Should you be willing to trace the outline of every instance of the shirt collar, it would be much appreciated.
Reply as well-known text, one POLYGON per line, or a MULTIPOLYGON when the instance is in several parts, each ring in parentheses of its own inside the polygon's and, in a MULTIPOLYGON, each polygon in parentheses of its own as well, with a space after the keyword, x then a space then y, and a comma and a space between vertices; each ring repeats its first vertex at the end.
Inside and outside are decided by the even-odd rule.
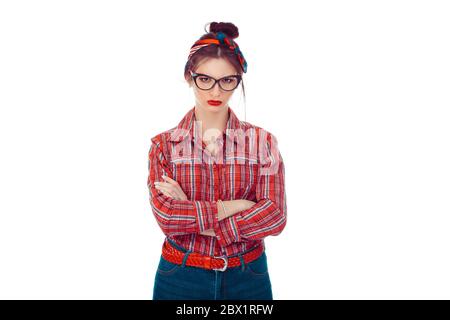
MULTIPOLYGON (((194 130, 197 130, 199 137, 201 133, 197 127, 196 122, 195 111, 195 105, 185 115, 179 123, 170 134, 170 142, 179 142, 183 140, 188 137, 190 137, 192 141, 195 139, 194 130)), ((229 106, 228 109, 228 118, 225 130, 226 138, 232 141, 236 144, 238 143, 234 137, 233 130, 243 130, 243 125, 234 112, 229 106)))

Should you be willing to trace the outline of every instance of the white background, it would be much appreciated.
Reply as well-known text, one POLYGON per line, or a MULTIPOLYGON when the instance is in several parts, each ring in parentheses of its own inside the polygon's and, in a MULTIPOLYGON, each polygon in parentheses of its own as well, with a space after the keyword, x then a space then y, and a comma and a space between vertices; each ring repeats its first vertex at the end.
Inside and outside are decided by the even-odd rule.
POLYGON ((447 1, 225 1, 1 1, 0 11, 0 299, 151 299, 154 278, 164 237, 151 211, 146 183, 150 137, 175 126, 194 103, 194 94, 184 81, 183 70, 191 46, 204 32, 204 25, 211 21, 234 22, 241 33, 236 40, 249 64, 244 78, 247 97, 245 105, 239 89, 229 104, 241 119, 264 128, 276 135, 285 164, 288 224, 280 236, 265 238, 274 299, 450 299, 450 209, 450 139, 450 45, 448 36, 450 9, 447 1))

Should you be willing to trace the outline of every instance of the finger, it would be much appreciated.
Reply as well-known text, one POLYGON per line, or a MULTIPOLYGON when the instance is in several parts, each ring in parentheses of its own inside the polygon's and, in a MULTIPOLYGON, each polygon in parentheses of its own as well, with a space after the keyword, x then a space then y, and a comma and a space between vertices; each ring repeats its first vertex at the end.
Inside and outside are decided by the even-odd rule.
POLYGON ((170 185, 166 183, 159 183, 154 185, 156 186, 154 187, 159 188, 163 190, 168 190, 172 188, 171 185, 170 185))
POLYGON ((185 197, 184 192, 179 188, 175 187, 171 189, 173 190, 173 192, 181 199, 185 197))
POLYGON ((172 198, 174 198, 174 196, 165 190, 161 190, 162 193, 166 196, 172 198))
POLYGON ((174 194, 177 196, 181 199, 187 198, 180 186, 177 184, 173 184, 169 182, 155 182, 155 187, 158 186, 165 188, 167 190, 171 190, 176 193, 174 194))
POLYGON ((165 190, 165 189, 158 185, 155 185, 155 189, 159 190, 158 191, 158 192, 163 193, 167 192, 165 190))
POLYGON ((177 184, 173 184, 168 182, 161 182, 163 183, 159 183, 159 185, 165 187, 167 191, 168 190, 172 190, 176 196, 180 199, 182 199, 187 198, 180 186, 175 182, 177 184))
POLYGON ((178 182, 174 180, 169 177, 165 176, 162 177, 168 178, 165 180, 167 180, 166 185, 168 184, 168 185, 172 186, 172 190, 174 190, 178 196, 182 199, 187 199, 187 197, 181 187, 178 183, 178 182))
POLYGON ((158 192, 163 195, 170 197, 170 195, 164 190, 157 188, 158 192))
POLYGON ((205 231, 201 232, 201 234, 211 236, 215 236, 215 234, 214 229, 206 229, 208 230, 203 230, 205 231))
POLYGON ((174 184, 178 185, 178 182, 167 176, 164 176, 163 174, 162 178, 168 183, 172 184, 176 185, 174 184))
POLYGON ((167 182, 160 182, 154 185, 157 186, 161 186, 165 188, 167 189, 165 190, 171 190, 174 192, 174 196, 177 196, 178 199, 187 199, 187 197, 184 192, 175 180, 175 184, 174 184, 167 182))
POLYGON ((154 183, 156 187, 157 186, 166 186, 171 185, 167 182, 162 182, 158 181, 154 183))
POLYGON ((156 186, 156 188, 164 191, 168 194, 170 194, 171 197, 177 197, 177 195, 172 188, 172 186, 168 185, 170 186, 164 185, 158 185, 160 186, 156 186))

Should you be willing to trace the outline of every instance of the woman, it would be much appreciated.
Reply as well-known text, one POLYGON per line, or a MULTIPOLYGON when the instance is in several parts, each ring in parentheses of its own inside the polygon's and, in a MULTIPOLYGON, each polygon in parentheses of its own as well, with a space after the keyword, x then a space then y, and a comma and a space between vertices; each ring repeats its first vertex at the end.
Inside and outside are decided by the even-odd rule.
POLYGON ((166 236, 154 284, 153 299, 202 299, 206 300, 229 299, 273 299, 265 251, 264 237, 279 235, 286 225, 286 199, 284 189, 284 166, 282 158, 277 148, 275 136, 259 127, 238 119, 227 103, 242 79, 242 74, 247 70, 247 64, 239 48, 233 39, 239 36, 235 24, 211 22, 209 33, 202 36, 191 48, 185 70, 185 78, 194 92, 196 103, 185 115, 177 126, 153 137, 149 153, 149 174, 147 182, 150 193, 150 203, 158 224, 166 236))

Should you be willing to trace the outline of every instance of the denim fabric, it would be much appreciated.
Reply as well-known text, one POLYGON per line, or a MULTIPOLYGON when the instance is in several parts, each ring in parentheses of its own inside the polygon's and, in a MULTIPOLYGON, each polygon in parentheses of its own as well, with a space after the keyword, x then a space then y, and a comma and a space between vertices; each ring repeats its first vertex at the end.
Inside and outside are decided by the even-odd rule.
MULTIPOLYGON (((185 265, 187 257, 186 254, 182 265, 175 264, 164 259, 161 255, 154 282, 153 296, 153 300, 249 300, 253 299, 268 300, 273 300, 272 294, 271 283, 268 268, 265 250, 260 257, 253 261, 237 267, 228 268, 224 271, 215 270, 211 270, 185 265)), ((191 252, 182 249, 182 252, 189 253, 191 252)), ((242 263, 243 258, 240 256, 242 263)))

